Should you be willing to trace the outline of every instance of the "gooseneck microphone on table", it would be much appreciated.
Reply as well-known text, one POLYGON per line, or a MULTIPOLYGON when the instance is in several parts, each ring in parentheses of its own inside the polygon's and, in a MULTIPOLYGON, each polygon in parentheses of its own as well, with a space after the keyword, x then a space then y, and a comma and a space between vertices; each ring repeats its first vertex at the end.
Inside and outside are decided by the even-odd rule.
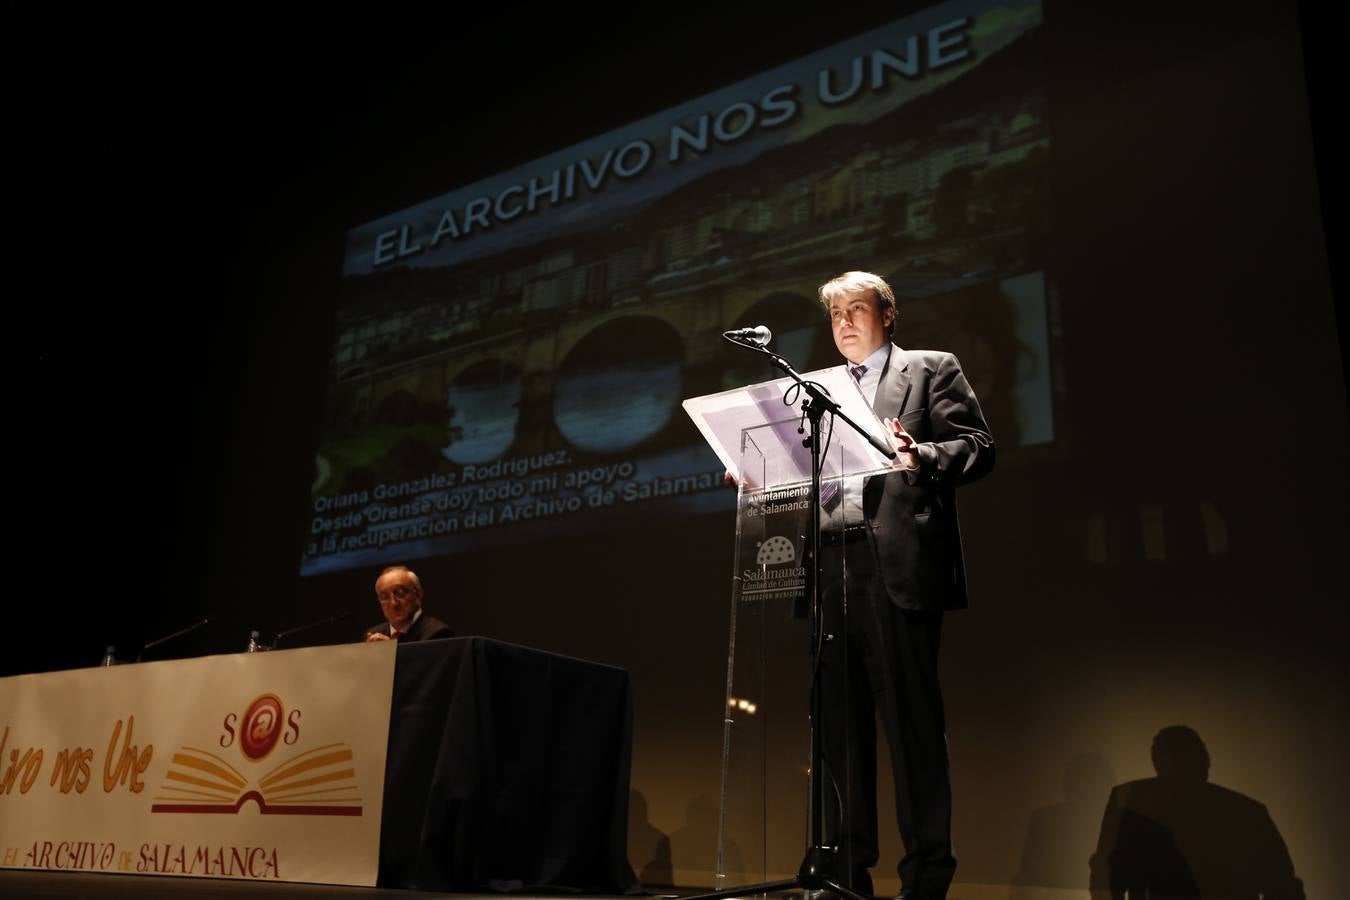
POLYGON ((341 621, 352 618, 354 614, 349 611, 317 621, 295 627, 279 632, 274 638, 270 645, 269 649, 276 649, 283 638, 288 637, 341 621))
POLYGON ((213 620, 213 616, 207 616, 199 621, 179 630, 145 644, 137 655, 136 662, 142 661, 145 652, 163 644, 186 635, 204 626, 213 620))

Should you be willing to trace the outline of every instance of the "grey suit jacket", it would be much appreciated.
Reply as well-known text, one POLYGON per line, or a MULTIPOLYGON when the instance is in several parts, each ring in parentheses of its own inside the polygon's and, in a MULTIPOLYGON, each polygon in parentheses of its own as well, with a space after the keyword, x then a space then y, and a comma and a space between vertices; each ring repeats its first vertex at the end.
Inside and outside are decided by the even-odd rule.
POLYGON ((966 608, 968 601, 955 494, 956 486, 978 479, 994 467, 995 445, 976 398, 954 355, 941 351, 905 350, 894 346, 879 383, 873 407, 878 417, 896 418, 916 440, 920 466, 919 470, 873 475, 865 480, 863 495, 864 515, 888 595, 898 607, 920 611, 966 608))

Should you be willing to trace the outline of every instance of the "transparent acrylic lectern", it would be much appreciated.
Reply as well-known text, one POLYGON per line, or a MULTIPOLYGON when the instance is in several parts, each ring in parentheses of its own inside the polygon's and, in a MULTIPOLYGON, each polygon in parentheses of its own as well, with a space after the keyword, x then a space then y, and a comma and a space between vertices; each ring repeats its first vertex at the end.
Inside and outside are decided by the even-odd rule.
MULTIPOLYGON (((714 887, 719 891, 792 879, 811 844, 812 803, 821 803, 826 818, 837 819, 838 810, 850 806, 848 773, 826 771, 811 779, 811 699, 817 673, 811 614, 812 518, 811 456, 801 415, 783 403, 792 383, 784 379, 685 402, 685 407, 738 482, 736 530, 723 731, 719 823, 714 887)), ((820 523, 822 535, 839 537, 847 515, 856 521, 861 488, 866 475, 889 469, 890 464, 843 422, 831 424, 828 413, 822 425, 820 523)), ((829 632, 847 633, 847 608, 843 575, 852 554, 870 551, 865 541, 830 541, 822 549, 822 596, 830 597, 829 632)), ((823 383, 853 418, 880 435, 882 427, 842 367, 803 376, 823 383)), ((840 675, 848 666, 847 658, 834 669, 840 675)), ((821 716, 847 713, 825 709, 821 716)))

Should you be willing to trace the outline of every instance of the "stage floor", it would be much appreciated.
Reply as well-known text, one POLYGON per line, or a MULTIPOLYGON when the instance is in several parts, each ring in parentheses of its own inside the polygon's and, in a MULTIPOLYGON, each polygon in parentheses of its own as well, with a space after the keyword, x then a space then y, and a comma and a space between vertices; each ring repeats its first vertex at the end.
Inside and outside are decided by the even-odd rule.
POLYGON ((0 869, 0 898, 7 900, 27 900, 31 898, 150 898, 196 900, 260 900, 273 897, 277 900, 321 900, 343 898, 347 900, 420 900, 424 898, 454 898, 458 900, 556 900, 564 896, 569 900, 621 900, 607 895, 551 894, 480 894, 412 891, 400 889, 248 881, 244 880, 0 869))
MULTIPOLYGON (((653 887, 648 894, 625 898, 616 895, 582 894, 501 894, 426 892, 398 889, 248 881, 227 879, 58 872, 0 868, 0 897, 4 900, 27 900, 31 898, 95 898, 102 900, 133 898, 200 900, 253 900, 272 897, 281 900, 421 900, 425 898, 452 898, 456 900, 656 900, 673 900, 705 892, 708 888, 678 887, 653 887)), ((948 900, 1091 900, 1088 890, 967 883, 955 883, 949 892, 948 900)), ((771 894, 772 900, 805 900, 799 890, 771 894)))

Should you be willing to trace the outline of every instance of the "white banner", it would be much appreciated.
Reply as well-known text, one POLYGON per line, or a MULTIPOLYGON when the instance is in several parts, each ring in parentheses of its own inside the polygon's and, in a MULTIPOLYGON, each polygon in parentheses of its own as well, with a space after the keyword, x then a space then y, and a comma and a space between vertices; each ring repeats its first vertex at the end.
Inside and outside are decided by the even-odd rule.
POLYGON ((0 679, 0 867, 374 885, 376 880, 385 765, 396 642, 379 642, 78 670, 0 679))

